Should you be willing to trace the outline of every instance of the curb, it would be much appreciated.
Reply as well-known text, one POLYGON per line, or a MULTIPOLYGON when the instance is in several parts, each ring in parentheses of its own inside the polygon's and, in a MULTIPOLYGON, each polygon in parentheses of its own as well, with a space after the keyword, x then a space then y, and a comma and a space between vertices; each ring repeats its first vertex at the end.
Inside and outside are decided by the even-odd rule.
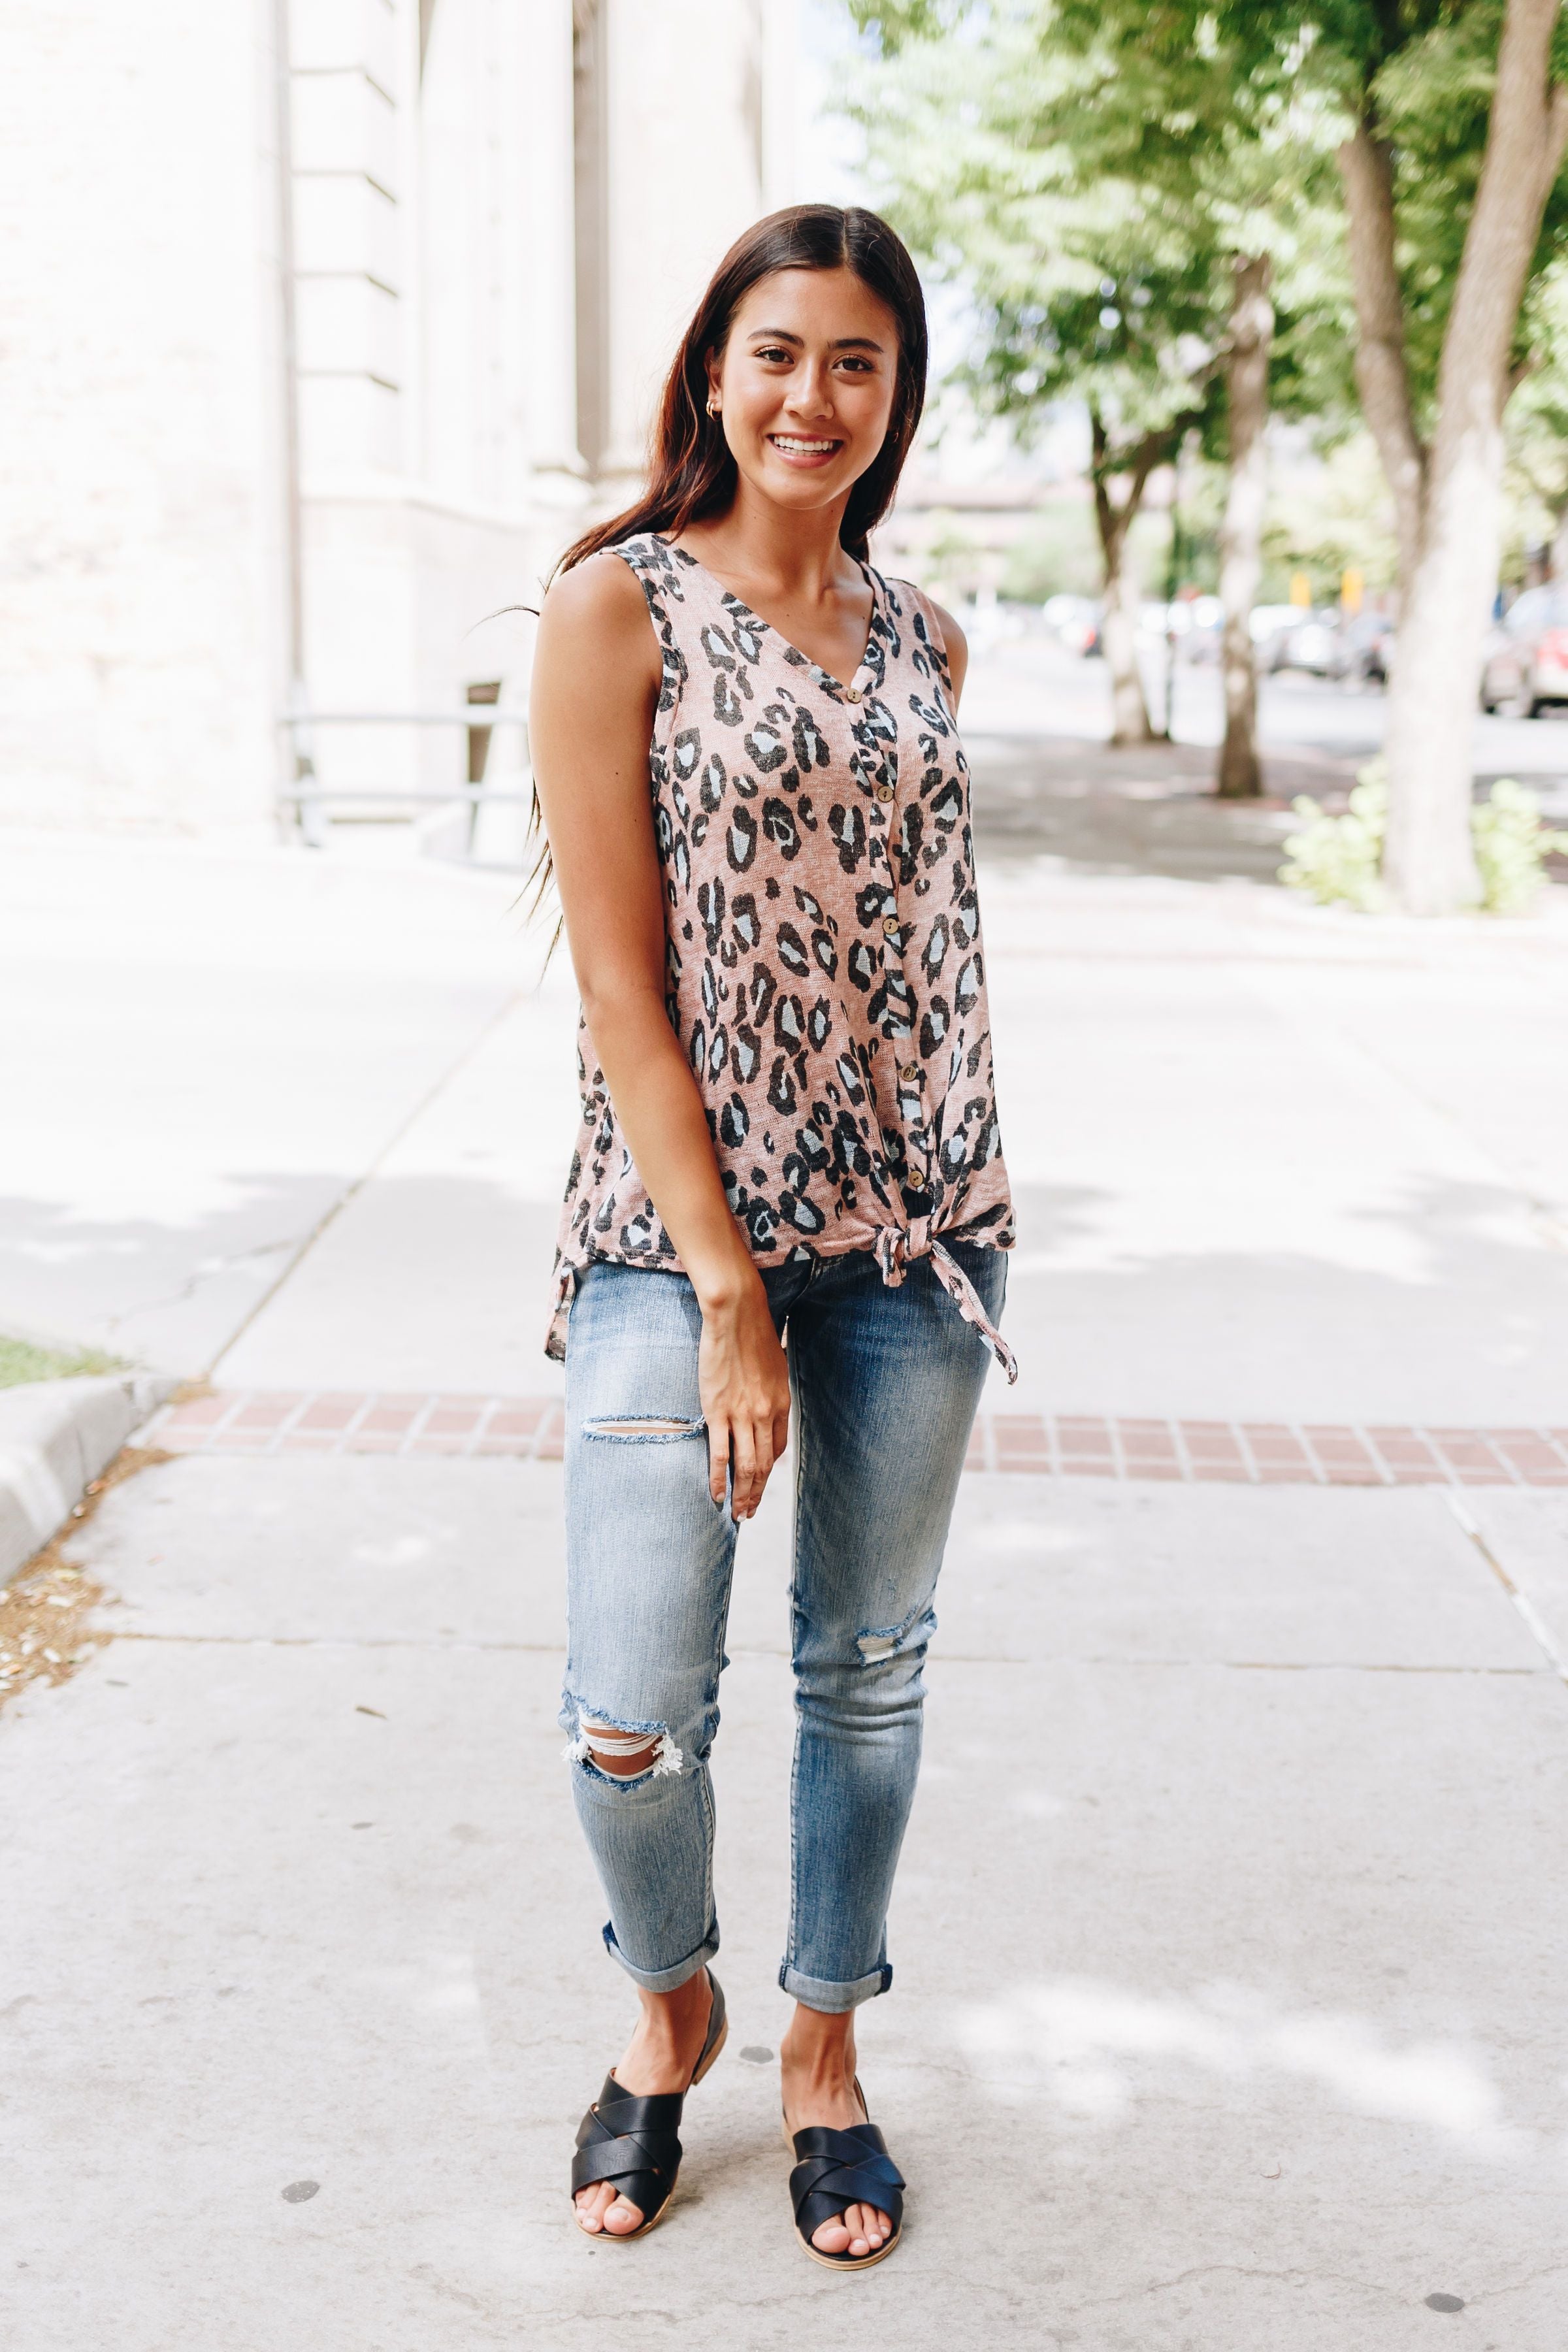
POLYGON ((0 1583, 4 1583, 65 1524, 89 1481, 99 1475, 132 1435, 179 1386, 174 1378, 142 1373, 52 1380, 0 1390, 0 1583))

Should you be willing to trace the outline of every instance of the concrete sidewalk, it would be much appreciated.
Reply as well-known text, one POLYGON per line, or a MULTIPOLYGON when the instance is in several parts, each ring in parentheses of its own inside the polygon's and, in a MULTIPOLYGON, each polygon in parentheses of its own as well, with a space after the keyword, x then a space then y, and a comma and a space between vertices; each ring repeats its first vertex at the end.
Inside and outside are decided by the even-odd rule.
MULTIPOLYGON (((1453 1489, 1185 1483, 1011 1471, 966 1477, 942 1597, 924 1777, 892 1922, 895 1993, 862 2011, 864 2076, 912 2189, 907 2244, 855 2285, 808 2265, 792 2238, 775 2116, 790 1726, 782 1491, 742 1541, 717 1763, 729 2051, 691 2105, 684 2188, 668 2226, 635 2250, 581 2242, 563 2186, 575 2119, 624 2034, 627 2009, 560 1766, 560 1471, 547 1460, 208 1450, 148 1467, 108 1494, 76 1549, 110 1595, 111 1642, 61 1688, 28 1687, 4 1713, 5 2244, 0 2326, 20 2352, 402 2352, 604 2346, 1072 2347, 1075 2352, 1396 2352, 1454 2336, 1493 2352, 1560 2352, 1568 2154, 1563 1837, 1568 1731, 1568 1486, 1512 1481, 1527 1431, 1568 1429, 1564 910, 1515 925, 1398 926, 1322 914, 1251 885, 1086 873, 1046 858, 994 867, 985 899, 1005 1133, 1022 1213, 1007 1314, 1025 1379, 987 1408, 1048 1417, 1515 1431, 1453 1489)), ((560 970, 537 992, 496 882, 282 867, 263 881, 139 856, 150 932, 108 852, 14 950, 41 984, 27 1197, 41 1208, 0 1289, 0 1314, 134 1345, 231 1388, 549 1397, 537 1327, 572 1102, 570 992, 560 970), (68 968, 97 929, 122 1000, 100 1039, 68 968), (88 1056, 75 1135, 44 1082, 63 1038, 88 1056), (236 1244, 274 1234, 277 1259, 202 1271, 223 1218, 236 1244)))
MULTIPOLYGON (((516 907, 521 878, 417 864, 378 867, 284 851, 241 854, 171 842, 7 835, 0 892, 0 1327, 95 1345, 182 1378, 207 1371, 285 1274, 396 1148, 410 1121, 456 1083, 511 1003, 535 986, 542 945, 516 907)), ((542 1124, 571 1118, 570 1060, 542 1124)), ((487 1177, 476 1161, 468 1175, 481 1192, 487 1177)))
MULTIPOLYGON (((786 1895, 789 1712, 783 1518, 777 1507, 743 1542, 717 1768, 729 2051, 689 2111, 689 2168, 671 2221, 636 2252, 578 2242, 563 2187, 574 2122, 626 2027, 627 1995, 596 1945, 602 1907, 568 1806, 554 1716, 561 1660, 558 1472, 544 1464, 193 1459, 150 1470, 107 1498, 91 1547, 121 1638, 67 1689, 27 1693, 6 1723, 6 2014, 7 2340, 30 2352, 277 2352, 687 2344, 694 2329, 738 2347, 1069 2346, 1104 2352, 1404 2351, 1435 2340, 1434 2295, 1463 2300, 1465 2340, 1509 2352, 1560 2347, 1564 2139, 1562 1831, 1568 1694, 1482 1554, 1437 1495, 1171 1490, 982 1477, 968 1481, 943 1591, 925 1772, 892 1921, 895 1993, 862 2012, 862 2073, 913 2189, 906 2246, 875 2279, 851 2285, 807 2264, 791 2238, 772 2065, 786 2008, 774 1985, 786 1895)), ((1473 1496, 1488 1545, 1568 1638, 1559 1498, 1473 1496)))

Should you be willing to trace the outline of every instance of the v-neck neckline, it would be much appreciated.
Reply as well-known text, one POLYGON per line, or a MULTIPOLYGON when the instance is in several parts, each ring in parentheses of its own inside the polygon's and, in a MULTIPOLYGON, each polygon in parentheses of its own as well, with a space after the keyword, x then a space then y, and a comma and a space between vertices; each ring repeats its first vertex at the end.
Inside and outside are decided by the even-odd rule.
POLYGON ((853 703, 861 700, 868 688, 881 606, 878 575, 868 563, 859 564, 869 590, 871 602, 865 647, 860 660, 847 684, 787 637, 785 634, 725 584, 719 575, 690 551, 666 539, 660 542, 674 555, 702 573, 738 611, 775 638, 787 656, 791 656, 819 680, 853 703))

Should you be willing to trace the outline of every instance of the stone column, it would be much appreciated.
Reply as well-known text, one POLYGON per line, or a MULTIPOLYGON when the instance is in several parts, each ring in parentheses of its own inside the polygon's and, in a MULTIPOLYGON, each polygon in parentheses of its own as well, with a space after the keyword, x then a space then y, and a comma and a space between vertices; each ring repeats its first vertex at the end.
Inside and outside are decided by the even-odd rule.
POLYGON ((307 475, 366 468, 396 474, 404 464, 402 320, 399 315, 405 230, 400 215, 397 118, 401 79, 397 18, 380 0, 342 0, 323 8, 311 0, 290 0, 294 238, 302 465, 307 475))
POLYGON ((583 500, 586 468, 578 443, 574 96, 573 0, 519 0, 518 28, 525 61, 521 96, 520 207, 523 247, 521 274, 525 290, 523 402, 531 495, 544 506, 575 508, 583 500))
POLYGON ((735 236, 764 209, 763 188, 763 0, 599 0, 598 31, 602 40, 605 291, 605 325, 604 444, 597 468, 605 504, 618 503, 642 477, 652 411, 679 337, 715 265, 735 236))

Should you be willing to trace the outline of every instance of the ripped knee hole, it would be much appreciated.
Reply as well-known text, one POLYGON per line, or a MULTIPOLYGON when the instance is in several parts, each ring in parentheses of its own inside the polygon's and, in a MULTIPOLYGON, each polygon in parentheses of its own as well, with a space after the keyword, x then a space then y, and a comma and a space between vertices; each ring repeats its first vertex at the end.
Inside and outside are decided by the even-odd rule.
POLYGON ((667 1442, 677 1441, 702 1433, 706 1425, 703 1420, 668 1416, 597 1416, 584 1422, 584 1433, 587 1438, 627 1442, 667 1442))
POLYGON ((589 1762, 611 1778, 626 1780, 679 1773, 683 1760, 682 1752, 664 1727, 627 1729, 579 1714, 578 1737, 565 1750, 568 1760, 589 1762))
POLYGON ((862 1665, 871 1665, 890 1658, 900 1653, 924 1647, 937 1629, 934 1611, 928 1605, 915 1611, 899 1626, 863 1629, 856 1637, 856 1647, 862 1665))

